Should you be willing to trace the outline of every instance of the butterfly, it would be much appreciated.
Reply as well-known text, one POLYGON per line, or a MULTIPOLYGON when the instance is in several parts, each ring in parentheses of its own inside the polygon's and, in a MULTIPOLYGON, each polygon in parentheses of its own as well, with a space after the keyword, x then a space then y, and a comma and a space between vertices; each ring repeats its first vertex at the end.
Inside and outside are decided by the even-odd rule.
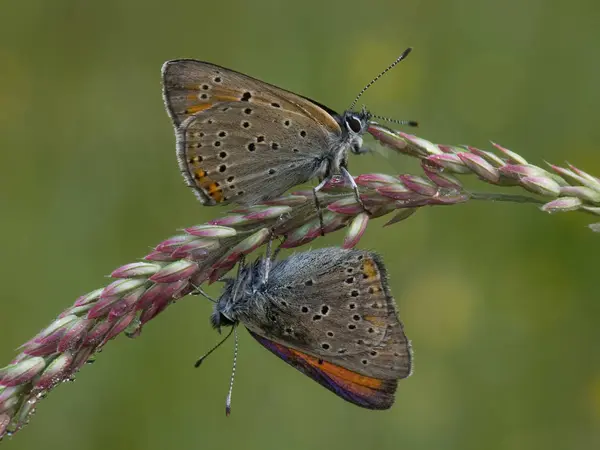
MULTIPOLYGON (((372 252, 334 248, 327 248, 295 254, 286 259, 272 263, 268 257, 260 259, 249 265, 240 265, 237 278, 227 280, 222 294, 215 304, 211 319, 212 325, 220 331, 223 326, 231 326, 233 331, 241 322, 260 344, 287 363, 345 400, 361 407, 372 409, 386 409, 392 406, 398 380, 410 376, 412 358, 411 347, 397 314, 396 304, 389 289, 385 267, 380 257, 372 252)), ((227 402, 227 413, 230 409, 231 384, 227 402)))
MULTIPOLYGON (((353 110, 358 99, 373 83, 410 53, 409 47, 395 62, 382 72, 362 90, 348 109, 342 115, 315 101, 235 71, 207 62, 185 59, 167 61, 162 68, 162 84, 165 106, 175 128, 178 161, 181 173, 202 204, 209 205, 236 203, 243 205, 251 205, 280 196, 290 188, 316 178, 322 181, 314 190, 316 203, 318 207, 317 193, 334 175, 339 175, 354 188, 358 202, 362 205, 356 184, 347 169, 348 152, 359 154, 368 151, 362 147, 362 136, 367 130, 372 115, 364 108, 360 111, 353 110)), ((416 125, 413 121, 396 121, 396 123, 416 125)))

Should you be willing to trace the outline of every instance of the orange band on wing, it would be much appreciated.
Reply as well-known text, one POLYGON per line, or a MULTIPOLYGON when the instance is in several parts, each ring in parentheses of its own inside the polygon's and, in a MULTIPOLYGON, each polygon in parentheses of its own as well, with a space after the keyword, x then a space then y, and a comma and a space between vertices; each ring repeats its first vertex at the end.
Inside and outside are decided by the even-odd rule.
POLYGON ((213 100, 220 102, 237 102, 241 101, 241 97, 235 97, 231 96, 219 95, 217 94, 212 97, 213 100))
POLYGON ((371 389, 381 389, 383 382, 382 380, 362 375, 339 366, 322 360, 290 348, 289 350, 296 356, 316 368, 325 373, 337 382, 347 388, 356 391, 363 387, 365 391, 371 389))
POLYGON ((387 318, 376 316, 365 315, 363 318, 366 322, 367 321, 373 325, 374 325, 381 328, 385 328, 387 324, 387 318))
MULTIPOLYGON (((199 94, 195 93, 187 94, 187 99, 190 104, 185 110, 185 114, 194 114, 208 109, 218 103, 227 102, 238 102, 242 100, 240 97, 237 97, 225 95, 213 95, 209 98, 199 98, 199 94), (202 102, 198 104, 193 104, 198 101, 202 102)), ((203 93, 202 95, 207 95, 203 93)))
POLYGON ((377 277, 379 272, 376 264, 373 260, 369 258, 365 258, 362 269, 365 279, 369 279, 372 278, 377 277))
POLYGON ((222 202, 224 200, 223 191, 219 186, 219 184, 209 177, 206 171, 201 168, 195 171, 194 176, 196 183, 200 187, 204 189, 205 193, 213 199, 218 203, 222 202))
POLYGON ((200 104, 192 106, 189 106, 185 111, 186 114, 194 114, 207 109, 213 106, 213 104, 209 103, 203 103, 205 104, 200 104))
POLYGON ((380 379, 362 375, 353 371, 275 342, 262 337, 250 331, 251 335, 262 345, 274 354, 340 397, 354 404, 371 409, 387 409, 394 403, 394 395, 397 385, 397 379, 380 379))
POLYGON ((208 195, 212 198, 217 202, 219 202, 223 201, 223 193, 222 189, 219 188, 217 182, 213 182, 208 185, 208 195))

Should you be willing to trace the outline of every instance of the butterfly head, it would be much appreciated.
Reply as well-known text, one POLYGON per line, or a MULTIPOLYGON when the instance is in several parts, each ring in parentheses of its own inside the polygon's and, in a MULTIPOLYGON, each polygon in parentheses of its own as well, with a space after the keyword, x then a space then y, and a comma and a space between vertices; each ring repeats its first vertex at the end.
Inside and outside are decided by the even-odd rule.
POLYGON ((235 326, 240 320, 240 316, 253 307, 253 301, 256 300, 256 293, 263 288, 264 268, 260 259, 249 265, 241 264, 236 278, 228 279, 224 280, 226 283, 222 294, 216 302, 211 317, 211 323, 214 328, 218 330, 223 326, 235 326))
POLYGON ((231 326, 236 325, 237 321, 228 316, 226 313, 215 310, 212 314, 210 319, 212 326, 220 332, 221 327, 226 326, 231 326))
POLYGON ((234 310, 236 291, 236 286, 239 290, 239 279, 228 279, 224 280, 226 284, 222 294, 214 305, 213 313, 211 315, 210 319, 212 326, 220 332, 222 326, 234 326, 238 321, 234 310))
POLYGON ((367 130, 369 126, 369 122, 372 116, 364 106, 360 112, 348 110, 342 115, 342 125, 344 128, 345 133, 347 133, 349 143, 349 147, 352 153, 358 154, 366 152, 362 148, 363 141, 362 136, 367 130))

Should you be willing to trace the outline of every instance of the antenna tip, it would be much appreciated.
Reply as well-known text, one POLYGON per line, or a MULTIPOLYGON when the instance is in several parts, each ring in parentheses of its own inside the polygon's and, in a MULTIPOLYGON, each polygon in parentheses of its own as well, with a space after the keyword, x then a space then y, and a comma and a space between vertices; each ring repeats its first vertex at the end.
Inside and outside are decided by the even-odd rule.
POLYGON ((419 125, 420 124, 416 121, 408 121, 407 125, 413 127, 418 127, 419 125))
POLYGON ((400 59, 404 59, 413 49, 412 47, 409 47, 401 54, 400 59))
POLYGON ((198 359, 194 365, 195 368, 197 368, 201 365, 204 360, 204 357, 203 357, 199 359, 198 359))
POLYGON ((231 413, 231 407, 230 405, 226 405, 226 409, 225 414, 226 412, 226 417, 229 417, 231 413))

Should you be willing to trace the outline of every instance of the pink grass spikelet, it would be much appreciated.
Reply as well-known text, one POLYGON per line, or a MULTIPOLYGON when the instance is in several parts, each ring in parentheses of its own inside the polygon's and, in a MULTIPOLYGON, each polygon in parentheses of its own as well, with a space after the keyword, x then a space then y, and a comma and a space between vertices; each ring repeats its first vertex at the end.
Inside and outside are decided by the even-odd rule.
POLYGON ((184 259, 175 261, 165 266, 148 278, 149 280, 158 283, 169 283, 189 278, 198 270, 198 266, 196 262, 184 259))
POLYGON ((431 182, 423 178, 418 176, 408 175, 402 175, 398 177, 398 178, 407 189, 417 194, 429 197, 435 196, 438 190, 438 186, 431 182))
POLYGON ((369 220, 369 215, 363 211, 351 220, 348 230, 342 246, 345 248, 353 248, 357 244, 364 233, 367 227, 369 220))
POLYGON ((500 174, 497 168, 480 156, 470 153, 464 152, 457 155, 466 166, 481 178, 491 183, 497 183, 500 178, 500 174))
POLYGON ((576 197, 563 197, 547 203, 542 206, 541 210, 549 213, 562 212, 574 211, 578 209, 583 204, 582 200, 576 197))
POLYGON ((11 387, 21 385, 27 383, 42 371, 46 366, 46 361, 41 357, 36 356, 31 358, 25 359, 17 363, 4 368, 2 378, 0 381, 1 386, 11 387))
POLYGON ((328 205, 327 208, 330 211, 337 214, 348 215, 353 216, 363 211, 363 207, 357 202, 355 198, 344 198, 339 200, 328 205))
POLYGON ((210 225, 199 225, 191 227, 185 229, 185 232, 193 236, 220 239, 231 237, 235 236, 237 232, 234 228, 224 226, 210 225))
POLYGON ((270 207, 264 208, 262 210, 249 213, 244 217, 250 221, 263 221, 278 218, 285 214, 290 212, 292 208, 289 206, 274 206, 270 207))
POLYGON ((113 271, 110 275, 113 278, 124 278, 141 277, 145 277, 150 276, 157 272, 161 267, 160 265, 141 261, 139 262, 131 263, 123 266, 113 271))
POLYGON ((520 180, 523 187, 533 193, 545 196, 555 197, 561 194, 561 187, 557 182, 550 178, 544 177, 529 177, 525 176, 520 180))
POLYGON ((50 389, 68 377, 70 372, 69 369, 73 361, 73 357, 71 352, 64 351, 48 365, 33 385, 33 388, 39 390, 46 390, 50 389))

